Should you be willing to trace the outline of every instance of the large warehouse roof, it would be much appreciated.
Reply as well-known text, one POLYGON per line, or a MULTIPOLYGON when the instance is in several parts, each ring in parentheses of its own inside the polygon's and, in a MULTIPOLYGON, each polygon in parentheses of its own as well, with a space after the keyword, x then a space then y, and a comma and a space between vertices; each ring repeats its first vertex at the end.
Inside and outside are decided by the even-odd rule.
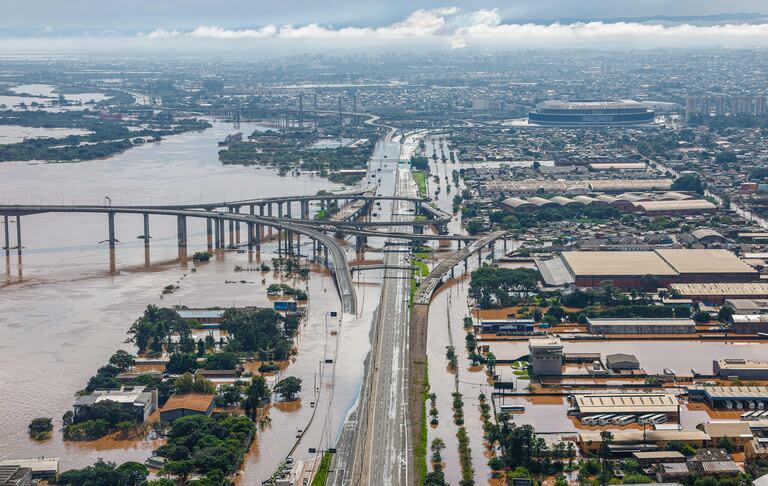
POLYGON ((712 386, 703 388, 706 394, 713 399, 746 399, 753 398, 768 399, 768 387, 762 386, 712 386))
POLYGON ((653 251, 583 251, 579 252, 563 252, 562 257, 575 276, 584 275, 611 276, 629 276, 649 274, 664 276, 672 276, 677 274, 673 268, 665 262, 653 251))
POLYGON ((637 208, 643 212, 656 212, 679 211, 714 211, 717 206, 706 200, 701 199, 697 200, 677 200, 649 201, 639 202, 636 204, 637 208))
POLYGON ((732 253, 726 250, 718 249, 659 249, 655 252, 680 273, 757 273, 756 270, 745 263, 732 253))
POLYGON ((675 395, 664 393, 626 394, 599 394, 575 395, 574 399, 581 414, 608 413, 677 413, 678 401, 675 395))
POLYGON ((634 276, 647 274, 659 276, 673 276, 683 274, 722 274, 726 273, 749 274, 758 274, 755 270, 732 253, 726 250, 692 249, 659 249, 652 251, 584 251, 562 252, 562 258, 574 276, 634 276))
POLYGON ((750 283, 689 283, 671 284, 671 290, 682 295, 710 295, 714 296, 717 295, 727 296, 731 295, 746 296, 761 296, 768 295, 768 282, 754 282, 750 283))

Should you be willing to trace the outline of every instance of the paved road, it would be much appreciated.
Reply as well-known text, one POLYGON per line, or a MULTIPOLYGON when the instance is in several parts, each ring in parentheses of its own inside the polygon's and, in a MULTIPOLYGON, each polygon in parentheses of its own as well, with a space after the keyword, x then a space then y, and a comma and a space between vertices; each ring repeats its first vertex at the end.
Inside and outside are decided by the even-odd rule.
MULTIPOLYGON (((385 265, 392 268, 385 270, 375 338, 375 358, 372 362, 367 428, 359 462, 355 465, 360 471, 360 475, 354 478, 353 484, 409 485, 409 465, 413 459, 409 442, 408 391, 407 374, 410 270, 401 269, 410 265, 410 254, 401 252, 387 252, 385 258, 385 265)), ((416 186, 408 170, 399 168, 396 180, 396 195, 416 194, 416 186)), ((412 217, 411 205, 398 201, 393 204, 393 221, 412 217)), ((409 231, 407 227, 398 227, 399 232, 409 231)), ((404 240, 390 239, 391 243, 404 240)))
MULTIPOLYGON (((385 270, 380 302, 371 330, 372 348, 366 362, 366 369, 357 405, 346 421, 337 444, 337 453, 327 485, 409 485, 409 465, 413 462, 408 432, 407 391, 408 306, 410 270, 393 268, 385 270)), ((416 187, 409 172, 398 165, 399 145, 388 136, 383 143, 386 156, 372 161, 368 177, 378 179, 381 194, 416 195, 416 187)), ((412 203, 395 201, 392 205, 392 221, 414 218, 412 203)), ((410 254, 401 252, 388 252, 385 256, 385 265, 389 267, 410 267, 410 254)), ((394 235, 410 231, 410 227, 392 227, 394 235)), ((393 236, 388 241, 403 241, 393 236)))

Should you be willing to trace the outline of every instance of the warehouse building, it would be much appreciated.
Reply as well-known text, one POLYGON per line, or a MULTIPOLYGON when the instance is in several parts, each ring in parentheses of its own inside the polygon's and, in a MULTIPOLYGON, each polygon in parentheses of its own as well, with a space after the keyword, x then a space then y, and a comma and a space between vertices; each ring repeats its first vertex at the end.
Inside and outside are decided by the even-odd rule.
POLYGON ((699 400, 707 402, 712 409, 740 410, 765 409, 768 404, 768 387, 762 386, 704 386, 702 387, 692 387, 688 389, 688 393, 691 400, 699 400))
POLYGON ((543 376, 550 375, 558 375, 562 374, 563 357, 563 347, 559 339, 560 338, 549 337, 545 338, 539 338, 529 339, 530 362, 533 375, 543 376))
POLYGON ((731 326, 733 331, 740 334, 755 334, 768 332, 768 315, 764 314, 759 314, 755 315, 732 315, 732 324, 731 326))
POLYGON ((534 331, 534 319, 516 319, 498 320, 482 319, 479 326, 475 326, 475 332, 481 334, 490 334, 509 335, 525 333, 529 333, 534 331))
POLYGON ((616 287, 627 288, 642 288, 641 276, 649 275, 655 277, 658 284, 663 286, 680 283, 717 282, 750 282, 758 277, 758 272, 729 251, 720 249, 658 249, 651 251, 579 251, 563 252, 560 258, 561 262, 574 279, 576 285, 582 287, 598 287, 602 281, 611 281, 616 287))
MULTIPOLYGON (((686 430, 648 430, 626 429, 626 430, 612 430, 613 439, 611 446, 620 446, 622 450, 631 453, 646 450, 664 450, 670 442, 680 442, 688 444, 696 448, 704 447, 710 438, 706 433, 698 429, 686 430)), ((593 454, 598 452, 602 447, 603 440, 599 431, 584 431, 579 433, 578 442, 581 452, 593 454)))
POLYGON ((704 302, 715 304, 721 304, 727 299, 768 299, 768 282, 749 282, 731 283, 715 282, 705 283, 674 283, 669 286, 673 294, 677 294, 695 301, 704 302))
POLYGON ((724 304, 733 308, 736 314, 743 315, 747 315, 768 314, 768 300, 762 299, 725 299, 724 304))
POLYGON ((741 359, 729 358, 727 359, 713 360, 713 373, 723 379, 732 378, 738 378, 742 380, 768 380, 768 361, 757 361, 741 359))
POLYGON ((614 353, 606 356, 606 367, 611 370, 616 372, 636 370, 640 370, 640 364, 638 359, 634 355, 622 353, 614 353))
POLYGON ((588 332, 595 334, 687 334, 696 332, 695 323, 692 319, 682 318, 588 318, 587 325, 588 332))
POLYGON ((728 421, 706 422, 700 424, 696 427, 704 432, 711 437, 708 444, 709 447, 718 447, 718 443, 723 439, 728 439, 735 447, 735 451, 743 451, 747 443, 751 442, 754 436, 747 422, 737 420, 735 421, 728 421))
POLYGON ((576 394, 571 399, 571 412, 578 416, 586 416, 600 414, 615 414, 619 415, 636 414, 664 414, 675 419, 678 414, 678 400, 675 395, 668 393, 603 393, 601 394, 576 394))
POLYGON ((188 394, 175 394, 170 397, 160 412, 161 421, 165 422, 169 422, 185 416, 194 415, 203 415, 210 416, 213 411, 215 404, 215 395, 211 394, 201 394, 192 393, 188 394))

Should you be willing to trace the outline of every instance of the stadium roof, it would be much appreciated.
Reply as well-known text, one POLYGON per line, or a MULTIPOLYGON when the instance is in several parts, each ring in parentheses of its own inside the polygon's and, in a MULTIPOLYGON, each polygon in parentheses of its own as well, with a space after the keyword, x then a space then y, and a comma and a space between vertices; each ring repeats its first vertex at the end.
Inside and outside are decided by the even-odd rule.
POLYGON ((537 108, 544 109, 579 110, 590 109, 594 110, 607 109, 628 109, 632 108, 639 109, 645 109, 645 106, 633 100, 607 101, 577 101, 555 100, 548 100, 537 105, 537 108))

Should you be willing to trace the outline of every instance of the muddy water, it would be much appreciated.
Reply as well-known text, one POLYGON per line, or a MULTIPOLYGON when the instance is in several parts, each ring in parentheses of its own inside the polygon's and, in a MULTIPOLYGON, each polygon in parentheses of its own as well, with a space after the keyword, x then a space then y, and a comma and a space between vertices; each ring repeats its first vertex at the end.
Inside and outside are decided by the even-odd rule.
POLYGON ((469 276, 458 277, 453 284, 442 287, 434 297, 430 307, 428 338, 428 355, 430 388, 437 396, 437 406, 440 414, 439 424, 436 428, 428 427, 428 440, 429 444, 436 437, 443 438, 447 447, 442 453, 445 466, 446 481, 456 485, 461 479, 461 470, 458 455, 457 426, 453 423, 452 399, 455 383, 453 378, 454 374, 448 371, 445 354, 450 332, 458 359, 459 392, 463 394, 465 427, 469 436, 476 484, 490 484, 490 468, 486 465, 489 457, 484 443, 478 396, 482 391, 490 400, 492 388, 489 384, 484 368, 480 366, 472 367, 465 346, 466 333, 463 328, 463 318, 469 315, 467 304, 469 276))
MULTIPOLYGON (((269 305, 264 286, 279 280, 279 275, 262 275, 255 272, 234 272, 235 265, 248 266, 258 257, 232 251, 218 256, 192 272, 193 263, 178 259, 173 218, 151 218, 151 248, 148 259, 138 235, 141 231, 141 217, 117 216, 118 245, 112 269, 106 244, 106 219, 98 215, 39 215, 22 217, 23 255, 0 258, 0 407, 0 458, 48 456, 62 457, 62 469, 85 466, 100 457, 113 461, 144 460, 156 445, 147 441, 104 440, 93 443, 64 443, 58 430, 45 443, 35 443, 27 438, 26 427, 32 417, 52 416, 58 429, 61 415, 71 407, 74 394, 116 348, 124 347, 125 331, 148 304, 201 306, 269 305), (181 286, 176 293, 162 297, 161 289, 170 283, 181 286), (224 284, 244 279, 246 283, 224 284)), ((77 164, 0 163, 0 197, 3 203, 103 203, 106 194, 117 204, 152 204, 261 197, 279 194, 307 194, 339 188, 323 179, 304 176, 294 178, 278 177, 272 170, 219 165, 216 142, 235 129, 219 122, 205 132, 176 136, 157 144, 148 144, 108 159, 77 164)), ((272 408, 272 426, 261 433, 245 464, 245 484, 269 475, 277 460, 292 447, 295 429, 303 426, 311 411, 314 375, 322 356, 337 344, 325 331, 325 313, 340 307, 331 277, 314 273, 309 283, 310 316, 298 340, 299 356, 283 373, 302 377, 305 386, 298 403, 272 408)), ((332 403, 319 424, 329 423, 323 432, 309 432, 306 441, 325 445, 333 439, 344 414, 355 398, 368 337, 367 328, 378 287, 362 284, 357 288, 362 305, 361 317, 347 316, 338 333, 339 348, 352 351, 340 353, 332 403)), ((206 246, 203 223, 189 220, 189 254, 206 246)), ((263 246, 261 257, 269 261, 275 243, 263 246)), ((258 127, 245 123, 237 130, 247 133, 258 127)), ((323 390, 334 374, 324 369, 323 390)), ((308 454, 303 446, 296 455, 308 454)), ((12 220, 11 233, 17 228, 12 220)))

